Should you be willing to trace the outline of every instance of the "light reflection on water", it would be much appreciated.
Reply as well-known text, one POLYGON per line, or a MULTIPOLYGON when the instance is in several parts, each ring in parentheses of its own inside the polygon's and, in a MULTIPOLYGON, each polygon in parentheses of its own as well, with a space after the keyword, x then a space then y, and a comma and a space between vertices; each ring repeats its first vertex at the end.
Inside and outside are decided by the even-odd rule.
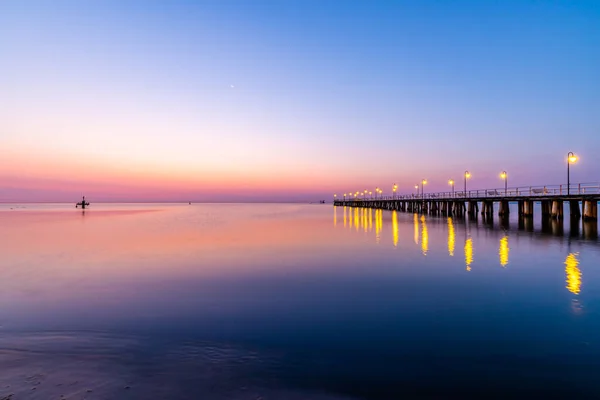
MULTIPOLYGON (((465 387, 465 395, 512 394, 510 376, 530 376, 523 388, 570 395, 558 382, 596 395, 595 371, 599 368, 600 343, 595 336, 600 327, 600 256, 598 240, 582 240, 584 224, 576 238, 553 222, 503 223, 366 209, 309 205, 95 205, 83 214, 70 208, 0 211, 0 279, 4 284, 0 296, 0 347, 13 351, 0 350, 0 388, 29 372, 15 368, 14 352, 23 347, 23 332, 44 337, 44 347, 60 336, 65 354, 55 348, 46 354, 68 373, 76 373, 54 357, 72 357, 68 344, 82 339, 87 332, 101 332, 120 348, 105 350, 112 355, 100 365, 104 376, 133 376, 132 364, 151 369, 153 378, 137 385, 141 386, 181 387, 200 398, 210 386, 220 388, 210 398, 239 398, 229 390, 240 378, 256 398, 273 389, 286 391, 282 398, 293 398, 294 393, 324 394, 339 398, 399 398, 407 394, 437 397, 465 387), (194 389, 194 377, 210 372, 210 384, 194 389), (112 354, 128 354, 127 363, 112 365, 119 357, 112 354)), ((83 357, 93 343, 76 351, 83 357)), ((108 340, 96 343, 101 352, 108 340)), ((43 365, 37 357, 31 364, 43 365)))
POLYGON ((578 295, 581 290, 582 275, 580 269, 578 268, 579 262, 577 258, 578 254, 574 253, 570 253, 566 258, 565 262, 566 282, 567 283, 566 288, 572 293, 578 295))
POLYGON ((455 236, 454 225, 451 217, 447 217, 448 231, 448 242, 447 240, 448 248, 448 253, 450 257, 454 256, 455 246, 455 236))
POLYGON ((415 214, 413 215, 414 223, 414 243, 418 245, 419 243, 419 219, 417 214, 415 214))
POLYGON ((471 266, 473 262, 473 242, 472 238, 467 238, 469 239, 466 239, 464 248, 465 258, 466 269, 467 271, 471 271, 471 266))
POLYGON ((508 265, 510 248, 509 247, 508 236, 504 236, 500 239, 499 256, 500 264, 502 267, 506 267, 508 265))
POLYGON ((427 228, 426 220, 424 214, 421 218, 422 227, 421 234, 421 247, 423 255, 427 255, 427 253, 429 249, 429 238, 427 228))
POLYGON ((392 223, 393 243, 394 247, 397 247, 398 245, 399 236, 398 231, 398 218, 397 211, 392 211, 392 223))

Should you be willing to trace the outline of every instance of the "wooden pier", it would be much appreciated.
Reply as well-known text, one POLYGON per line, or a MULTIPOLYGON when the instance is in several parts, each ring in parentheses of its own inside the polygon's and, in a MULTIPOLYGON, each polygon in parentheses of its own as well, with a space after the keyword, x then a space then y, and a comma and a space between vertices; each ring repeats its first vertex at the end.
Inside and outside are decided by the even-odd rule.
POLYGON ((356 196, 352 198, 334 199, 335 206, 361 207, 417 213, 422 214, 454 216, 476 216, 479 212, 488 219, 493 217, 495 207, 500 218, 508 218, 510 210, 509 203, 517 204, 519 217, 528 218, 534 218, 534 203, 540 203, 542 216, 562 220, 564 216, 564 205, 568 202, 571 220, 582 218, 586 221, 598 221, 598 203, 600 199, 600 184, 577 184, 566 190, 566 185, 510 188, 477 190, 458 192, 447 192, 404 195, 365 197, 356 196))

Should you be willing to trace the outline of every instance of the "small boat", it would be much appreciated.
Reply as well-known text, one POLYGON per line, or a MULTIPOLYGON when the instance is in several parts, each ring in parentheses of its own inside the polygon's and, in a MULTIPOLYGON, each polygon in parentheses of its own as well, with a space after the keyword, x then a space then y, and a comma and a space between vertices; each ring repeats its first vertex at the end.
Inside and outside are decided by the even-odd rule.
POLYGON ((80 205, 83 209, 87 208, 85 207, 90 205, 90 203, 85 201, 85 196, 83 196, 82 201, 75 204, 77 209, 80 205))

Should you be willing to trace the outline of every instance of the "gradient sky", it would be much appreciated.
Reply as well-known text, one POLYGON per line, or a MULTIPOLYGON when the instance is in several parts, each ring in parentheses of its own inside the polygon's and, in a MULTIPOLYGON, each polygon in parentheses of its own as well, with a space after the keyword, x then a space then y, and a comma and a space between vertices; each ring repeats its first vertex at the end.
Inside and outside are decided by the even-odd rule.
POLYGON ((446 189, 448 177, 460 180, 465 168, 472 172, 471 188, 502 187, 499 171, 509 171, 509 186, 566 183, 566 152, 575 151, 581 159, 571 170, 573 182, 600 182, 600 1, 586 1, 460 1, 342 1, 314 0, 246 1, 0 0, 0 201, 72 201, 84 193, 90 200, 137 201, 203 201, 317 200, 346 191, 399 185, 399 192, 411 192, 415 183, 427 177, 430 191, 446 189))

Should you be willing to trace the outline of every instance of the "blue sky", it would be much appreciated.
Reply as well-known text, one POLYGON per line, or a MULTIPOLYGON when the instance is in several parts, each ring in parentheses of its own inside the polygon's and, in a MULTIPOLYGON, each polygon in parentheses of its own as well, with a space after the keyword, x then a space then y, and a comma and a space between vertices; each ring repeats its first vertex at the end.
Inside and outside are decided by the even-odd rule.
POLYGON ((498 172, 508 170, 512 185, 565 183, 565 152, 576 151, 581 160, 573 169, 573 181, 599 181, 600 156, 600 1, 84 1, 22 1, 0 2, 0 53, 5 61, 0 64, 0 145, 9 154, 0 165, 0 182, 6 198, 27 189, 40 198, 57 198, 48 182, 80 190, 113 183, 139 190, 122 191, 119 199, 137 198, 165 186, 164 198, 191 197, 214 200, 214 192, 243 186, 239 199, 270 198, 276 194, 291 199, 308 199, 366 187, 389 187, 394 181, 409 192, 415 182, 427 177, 431 190, 445 190, 448 177, 458 180, 465 168, 473 172, 472 187, 501 187, 498 172), (66 172, 86 168, 94 174, 82 175, 66 172))

